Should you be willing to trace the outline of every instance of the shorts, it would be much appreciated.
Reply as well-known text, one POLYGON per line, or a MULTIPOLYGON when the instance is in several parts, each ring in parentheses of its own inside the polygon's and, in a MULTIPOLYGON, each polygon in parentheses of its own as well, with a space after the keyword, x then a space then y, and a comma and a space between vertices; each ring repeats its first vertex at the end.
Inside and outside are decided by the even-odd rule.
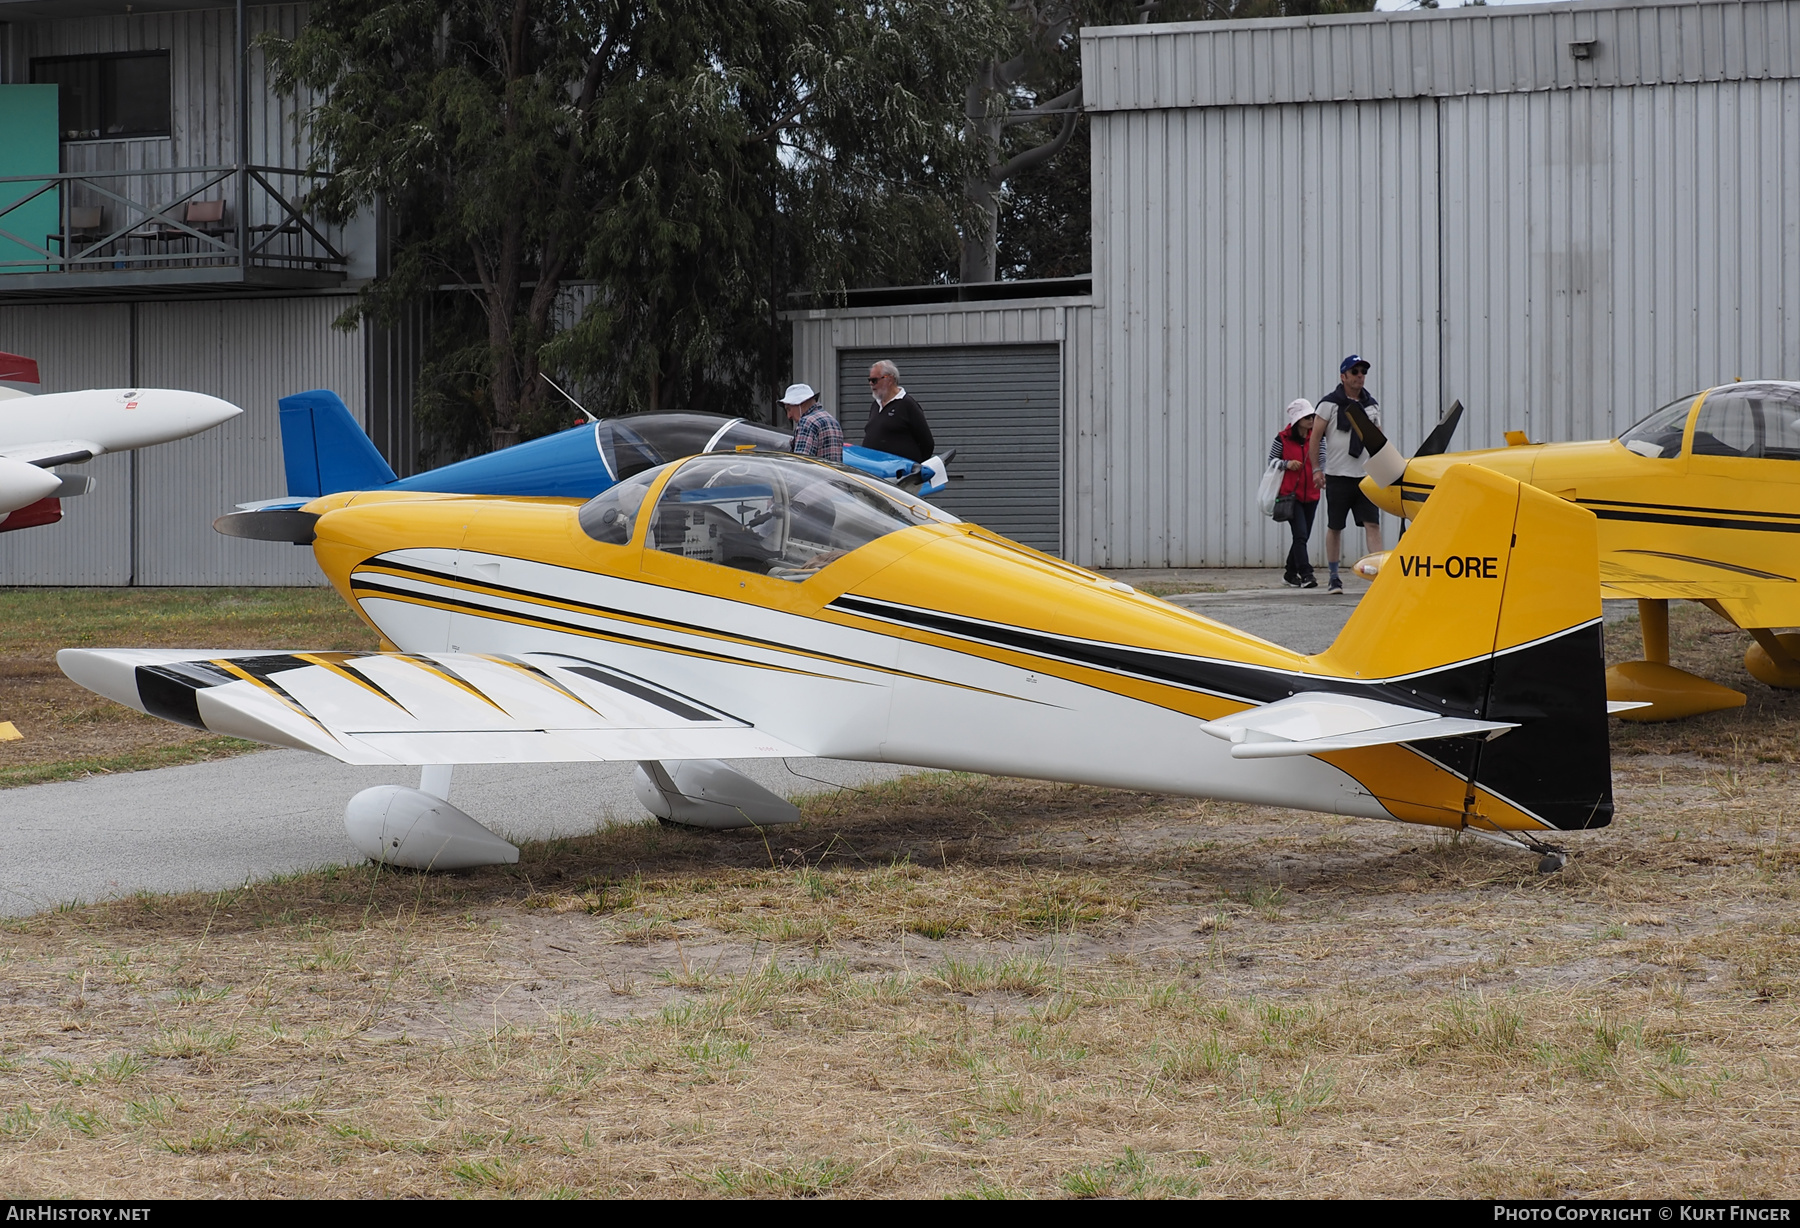
POLYGON ((1345 526, 1347 516, 1353 516, 1358 526, 1379 524, 1379 510, 1360 488, 1361 478, 1327 474, 1326 478, 1327 512, 1327 528, 1340 532, 1345 526))

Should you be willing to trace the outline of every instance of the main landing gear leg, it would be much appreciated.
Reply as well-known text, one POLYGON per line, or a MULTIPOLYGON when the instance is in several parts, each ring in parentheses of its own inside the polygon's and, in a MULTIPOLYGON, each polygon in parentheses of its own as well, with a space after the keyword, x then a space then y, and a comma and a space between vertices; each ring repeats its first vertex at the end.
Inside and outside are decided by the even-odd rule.
MULTIPOLYGON (((1645 660, 1619 663, 1606 671, 1607 700, 1649 705, 1618 714, 1621 720, 1633 721, 1666 721, 1745 705, 1746 695, 1669 665, 1668 601, 1664 599, 1642 599, 1638 601, 1645 660)), ((1800 665, 1795 666, 1795 681, 1787 685, 1800 686, 1800 665)), ((1793 636, 1796 650, 1800 650, 1800 636, 1793 636)))

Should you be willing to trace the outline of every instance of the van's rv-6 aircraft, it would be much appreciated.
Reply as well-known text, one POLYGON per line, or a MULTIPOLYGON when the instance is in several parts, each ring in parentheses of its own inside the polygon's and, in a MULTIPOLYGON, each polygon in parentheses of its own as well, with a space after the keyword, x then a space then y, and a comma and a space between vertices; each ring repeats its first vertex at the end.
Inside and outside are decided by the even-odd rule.
MULTIPOLYGON (((1682 396, 1612 440, 1530 445, 1522 432, 1509 432, 1506 448, 1428 456, 1371 465, 1363 488, 1383 510, 1408 517, 1417 515, 1451 467, 1470 462, 1517 479, 1592 512, 1598 518, 1600 591, 1604 598, 1637 598, 1646 659, 1618 664, 1607 673, 1609 699, 1639 705, 1618 714, 1625 720, 1668 720, 1744 705, 1746 695, 1669 665, 1668 601, 1695 600, 1753 637, 1743 662, 1751 676, 1774 688, 1800 688, 1800 634, 1777 630, 1800 625, 1800 382, 1745 381, 1682 396)), ((1365 417, 1360 425, 1367 440, 1386 442, 1365 417)), ((1391 551, 1383 570, 1412 553, 1391 551)))
POLYGON ((95 692, 164 719, 360 764, 422 766, 420 789, 380 785, 351 798, 345 817, 353 844, 371 857, 404 866, 445 868, 516 860, 517 850, 447 802, 453 764, 635 760, 644 804, 662 818, 712 828, 793 821, 795 808, 717 761, 724 758, 811 756, 906 764, 1229 799, 1462 830, 1537 852, 1546 871, 1564 862, 1549 834, 1605 826, 1613 816, 1593 514, 1495 472, 1456 465, 1406 540, 1431 569, 1383 571, 1329 650, 1305 657, 1009 541, 851 469, 782 453, 700 454, 635 473, 590 500, 474 497, 395 491, 334 493, 297 508, 235 512, 220 525, 239 535, 308 544, 334 588, 381 636, 382 652, 70 649, 57 658, 66 675, 95 692))
MULTIPOLYGON (((287 496, 240 505, 244 510, 294 510, 315 497, 347 491, 421 491, 445 494, 591 498, 618 481, 661 464, 696 453, 791 449, 791 435, 744 418, 697 412, 655 412, 600 419, 518 445, 399 479, 335 392, 321 389, 284 396, 279 402, 287 496)), ((928 496, 946 489, 954 448, 921 462, 870 449, 846 446, 845 463, 865 474, 928 496)))
POLYGON ((110 452, 125 451, 184 438, 223 423, 241 412, 240 408, 206 394, 166 389, 108 389, 34 395, 39 379, 36 361, 0 352, 0 532, 54 524, 62 519, 61 499, 85 494, 94 487, 91 476, 54 473, 53 466, 78 464, 110 452))

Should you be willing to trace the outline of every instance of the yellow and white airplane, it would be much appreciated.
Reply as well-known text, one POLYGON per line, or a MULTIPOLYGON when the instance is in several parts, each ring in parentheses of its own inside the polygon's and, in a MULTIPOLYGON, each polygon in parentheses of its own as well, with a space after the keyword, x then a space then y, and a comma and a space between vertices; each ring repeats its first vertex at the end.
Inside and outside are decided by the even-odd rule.
MULTIPOLYGON (((1775 630, 1800 625, 1800 382, 1735 382, 1675 400, 1612 440, 1530 445, 1522 432, 1509 432, 1506 448, 1427 456, 1371 467, 1363 488, 1383 510, 1411 518, 1453 466, 1470 462, 1509 476, 1591 511, 1598 518, 1601 594, 1608 598, 1638 598, 1646 660, 1620 664, 1608 671, 1608 699, 1644 705, 1618 714, 1625 720, 1674 719, 1745 704, 1744 694, 1669 666, 1668 604, 1671 599, 1697 600, 1753 637, 1744 662, 1752 676, 1772 687, 1800 688, 1800 635, 1775 630)), ((1389 557, 1406 568, 1408 550, 1389 557)))
POLYGON ((662 818, 715 827, 793 820, 794 809, 716 760, 739 757, 816 756, 907 764, 1221 798, 1464 830, 1538 851, 1547 870, 1563 862, 1544 834, 1606 825, 1613 814, 1593 514, 1477 466, 1456 466, 1406 542, 1430 567, 1382 574, 1330 649, 1304 657, 1004 539, 849 469, 786 454, 747 452, 694 456, 629 477, 590 501, 369 492, 328 495, 295 510, 237 512, 230 533, 309 543, 332 585, 382 637, 383 652, 63 650, 58 663, 74 681, 133 708, 190 725, 364 764, 425 766, 420 790, 384 785, 353 798, 346 820, 358 848, 395 864, 438 868, 514 859, 518 852, 448 803, 449 764, 638 760, 638 795, 662 818))

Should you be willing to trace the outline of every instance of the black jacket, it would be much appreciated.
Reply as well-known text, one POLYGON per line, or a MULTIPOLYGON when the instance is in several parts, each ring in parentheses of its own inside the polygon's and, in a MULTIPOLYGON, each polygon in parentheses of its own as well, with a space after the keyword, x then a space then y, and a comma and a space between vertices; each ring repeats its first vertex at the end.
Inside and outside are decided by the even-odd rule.
MULTIPOLYGON (((1364 450, 1363 442, 1359 434, 1353 430, 1351 423, 1343 410, 1344 405, 1350 400, 1341 381, 1336 388, 1318 401, 1317 406, 1321 409, 1328 404, 1336 407, 1332 414, 1334 429, 1350 434, 1349 455, 1353 458, 1360 457, 1364 450)), ((1356 402, 1364 409, 1379 405, 1378 400, 1365 388, 1356 402)))
POLYGON ((935 453, 934 439, 921 406, 910 394, 902 393, 884 406, 872 405, 870 416, 864 430, 861 446, 897 455, 916 462, 924 462, 935 453))

